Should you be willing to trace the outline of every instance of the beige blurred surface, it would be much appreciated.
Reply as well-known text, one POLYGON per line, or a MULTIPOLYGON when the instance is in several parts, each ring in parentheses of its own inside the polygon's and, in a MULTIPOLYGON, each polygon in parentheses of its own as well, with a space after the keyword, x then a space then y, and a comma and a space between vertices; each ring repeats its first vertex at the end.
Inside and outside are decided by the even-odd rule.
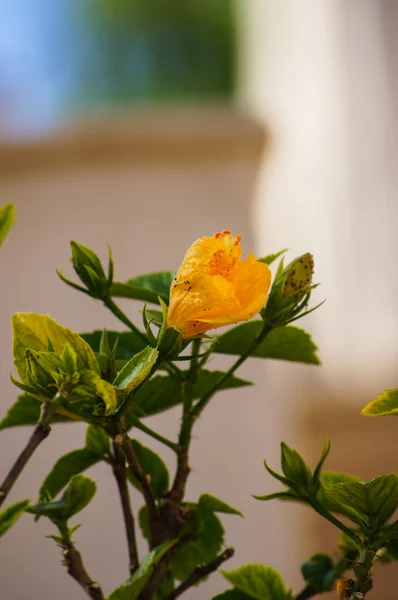
MULTIPOLYGON (((253 121, 233 111, 217 111, 157 115, 155 128, 150 113, 138 118, 124 116, 126 126, 118 119, 101 127, 100 121, 41 144, 0 149, 0 193, 2 202, 15 202, 17 213, 15 228, 1 251, 2 294, 0 364, 1 412, 2 416, 18 395, 8 378, 12 369, 10 317, 15 310, 48 313, 64 325, 81 332, 103 327, 120 328, 115 319, 99 304, 65 286, 54 273, 57 267, 73 278, 68 243, 72 238, 96 250, 106 260, 106 242, 112 245, 118 281, 140 273, 177 267, 188 245, 199 236, 227 228, 242 235, 244 252, 254 251, 251 208, 254 181, 264 143, 264 132, 253 121)), ((255 502, 249 494, 264 490, 265 478, 262 459, 278 441, 266 439, 264 422, 272 418, 273 409, 265 411, 261 361, 254 361, 241 369, 241 375, 259 383, 257 387, 222 394, 212 403, 196 429, 191 462, 193 470, 187 498, 195 501, 201 492, 209 492, 239 507, 248 518, 226 516, 223 520, 228 531, 225 541, 239 548, 231 566, 250 561, 273 562, 274 554, 282 566, 280 549, 275 547, 278 507, 266 507, 255 502)), ((43 519, 37 525, 26 515, 7 535, 0 549, 0 581, 4 600, 55 598, 59 600, 85 597, 60 564, 60 550, 45 535, 54 531, 43 519)), ((110 470, 104 464, 88 472, 98 481, 98 491, 93 503, 76 521, 85 523, 75 536, 91 574, 102 582, 106 595, 127 577, 127 556, 119 502, 110 470)), ((41 446, 9 497, 9 503, 24 497, 35 499, 40 483, 59 455, 83 445, 84 425, 55 426, 49 439, 41 446)), ((29 434, 28 428, 4 431, 0 437, 0 471, 4 474, 29 434)), ((169 437, 176 436, 180 415, 176 409, 151 421, 150 425, 169 437)), ((193 599, 206 598, 227 586, 217 574, 200 590, 193 590, 186 596, 193 599)), ((123 307, 132 318, 139 318, 135 302, 123 301, 123 307)), ((175 466, 170 451, 163 452, 171 469, 175 466)), ((135 510, 142 506, 138 494, 132 493, 135 510)), ((146 546, 140 543, 141 557, 146 546)))

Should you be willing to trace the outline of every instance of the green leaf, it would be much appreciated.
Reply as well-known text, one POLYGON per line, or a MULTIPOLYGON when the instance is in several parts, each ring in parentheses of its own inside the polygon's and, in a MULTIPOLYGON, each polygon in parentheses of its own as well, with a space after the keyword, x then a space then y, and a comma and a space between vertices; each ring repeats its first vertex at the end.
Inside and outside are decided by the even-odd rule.
MULTIPOLYGON (((179 383, 169 376, 162 376, 156 375, 142 385, 135 393, 132 401, 126 411, 126 419, 129 423, 129 413, 134 416, 150 416, 167 410, 183 402, 183 395, 179 383)), ((224 372, 220 371, 212 371, 202 370, 199 374, 196 385, 193 391, 194 400, 198 399, 207 393, 213 386, 218 381, 223 377, 224 372)), ((220 390, 224 390, 252 385, 251 382, 232 376, 221 386, 220 390)))
POLYGON ((24 383, 26 378, 26 370, 25 351, 27 348, 38 351, 47 352, 48 344, 48 340, 50 340, 56 353, 61 353, 67 342, 75 352, 77 356, 77 365, 79 372, 86 369, 91 370, 99 374, 99 368, 94 353, 89 345, 76 333, 69 329, 64 327, 59 324, 49 316, 33 313, 15 313, 12 318, 13 330, 13 347, 15 364, 19 375, 24 383))
POLYGON ((214 599, 211 600, 251 600, 253 597, 235 588, 232 589, 228 590, 212 598, 214 599))
POLYGON ((353 475, 343 473, 322 471, 320 475, 320 481, 321 485, 318 491, 317 496, 318 501, 330 512, 342 514, 340 508, 339 504, 334 503, 334 502, 325 496, 324 488, 334 485, 338 483, 353 482, 362 482, 361 478, 353 475))
POLYGON ((40 502, 27 510, 39 516, 46 516, 51 519, 54 523, 64 523, 74 515, 81 511, 90 502, 94 495, 96 490, 96 483, 91 479, 83 475, 79 474, 70 479, 68 487, 60 500, 45 502, 40 502))
MULTIPOLYGON (((302 329, 292 326, 285 326, 273 329, 264 340, 251 355, 252 357, 266 358, 313 364, 321 364, 316 352, 317 348, 309 334, 302 329)), ((241 355, 247 351, 262 328, 263 324, 262 321, 251 321, 240 325, 230 330, 218 338, 218 343, 215 345, 214 352, 226 354, 241 355)))
POLYGON ((257 600, 286 600, 288 596, 287 590, 279 573, 271 567, 260 564, 249 564, 231 571, 221 571, 224 576, 233 586, 257 600))
POLYGON ((92 452, 85 448, 76 450, 62 456, 55 464, 50 472, 45 479, 41 486, 39 493, 40 498, 54 498, 68 483, 72 477, 86 470, 101 460, 101 456, 92 452))
POLYGON ((297 451, 289 447, 283 442, 281 442, 281 464, 283 472, 288 480, 294 482, 295 486, 293 489, 297 489, 298 492, 306 493, 309 491, 311 480, 311 474, 310 470, 301 456, 297 451))
MULTIPOLYGON (((11 406, 6 415, 0 423, 0 430, 13 427, 29 425, 36 425, 40 417, 41 407, 41 402, 32 396, 24 394, 19 396, 16 402, 11 406)), ((73 422, 73 419, 59 413, 55 413, 52 417, 51 422, 73 422)))
POLYGON ((114 297, 122 297, 141 300, 159 305, 159 297, 168 303, 170 287, 175 274, 173 271, 166 271, 141 275, 129 280, 125 283, 116 282, 112 285, 111 294, 114 297))
POLYGON ((267 255, 267 256, 260 258, 256 259, 260 262, 270 265, 281 256, 289 250, 286 248, 276 253, 267 255))
POLYGON ((394 474, 390 474, 377 477, 367 482, 352 482, 340 483, 322 488, 327 499, 331 500, 334 504, 338 506, 341 512, 349 517, 353 521, 373 534, 378 532, 382 526, 386 523, 398 507, 398 475, 394 474))
POLYGON ((65 493, 66 507, 64 515, 66 520, 67 520, 85 508, 92 499, 96 491, 96 483, 88 477, 80 474, 73 477, 72 478, 65 493))
POLYGON ((319 593, 322 593, 328 591, 333 581, 334 567, 333 561, 330 556, 326 554, 319 553, 312 556, 309 561, 308 561, 301 566, 301 570, 304 580, 315 590, 319 593))
POLYGON ((4 510, 0 512, 0 537, 5 534, 27 509, 30 503, 29 500, 24 500, 16 503, 8 507, 4 510))
POLYGON ((244 515, 238 510, 230 506, 221 500, 211 495, 207 494, 202 494, 199 499, 199 506, 204 508, 214 513, 215 512, 238 515, 243 517, 244 515))
POLYGON ((107 599, 108 600, 136 600, 149 580, 157 564, 168 550, 178 541, 176 540, 172 540, 154 549, 150 554, 146 556, 133 576, 128 579, 123 585, 113 591, 107 599))
POLYGON ((329 439, 325 439, 324 442, 324 447, 322 452, 321 457, 314 471, 313 477, 313 481, 316 485, 320 480, 320 478, 322 470, 323 465, 330 451, 331 447, 331 443, 329 439))
POLYGON ((13 225, 15 218, 15 208, 13 204, 6 204, 0 207, 0 248, 13 225))
POLYGON ((108 436, 102 428, 94 425, 88 425, 86 432, 86 437, 85 441, 86 445, 86 448, 89 452, 102 458, 110 453, 110 442, 108 436))
MULTIPOLYGON (((116 360, 130 360, 132 357, 146 348, 144 340, 133 332, 127 331, 123 332, 107 331, 107 337, 110 346, 113 348, 118 338, 118 343, 116 351, 116 360)), ((99 351, 103 332, 100 330, 93 331, 95 332, 81 334, 81 336, 91 347, 95 352, 99 351)))
POLYGON ((121 370, 113 383, 114 386, 118 388, 129 392, 137 387, 147 378, 156 362, 159 354, 157 349, 149 346, 134 356, 121 370))
MULTIPOLYGON (((188 522, 186 526, 197 528, 197 536, 195 540, 189 542, 176 552, 171 561, 170 566, 172 572, 175 578, 181 581, 185 580, 197 566, 215 559, 222 547, 224 536, 224 530, 221 523, 215 514, 208 510, 198 506, 195 515, 194 522, 188 522)), ((188 505, 193 508, 196 505, 188 505)))
POLYGON ((360 413, 367 416, 383 416, 398 415, 398 389, 388 389, 367 405, 360 413))
MULTIPOLYGON (((144 472, 150 476, 151 480, 151 486, 153 493, 156 498, 161 498, 163 494, 167 491, 169 484, 169 472, 163 460, 153 451, 136 440, 131 440, 134 452, 144 472)), ((139 490, 142 488, 128 469, 127 475, 130 482, 139 490)))

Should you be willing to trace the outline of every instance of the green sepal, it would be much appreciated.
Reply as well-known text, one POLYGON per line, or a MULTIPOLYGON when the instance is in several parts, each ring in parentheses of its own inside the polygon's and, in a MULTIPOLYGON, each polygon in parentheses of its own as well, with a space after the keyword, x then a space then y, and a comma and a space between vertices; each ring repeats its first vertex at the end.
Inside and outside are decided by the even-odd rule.
POLYGON ((287 252, 289 250, 286 248, 276 253, 266 255, 265 257, 259 258, 258 257, 257 261, 260 262, 270 265, 281 256, 287 252))
POLYGON ((312 479, 310 470, 301 456, 297 451, 291 448, 281 441, 281 462, 282 470, 287 479, 295 484, 290 486, 291 488, 304 495, 308 494, 310 490, 311 479, 312 479))
POLYGON ((114 386, 126 392, 130 392, 144 382, 151 372, 157 361, 159 353, 157 349, 150 346, 148 346, 143 350, 134 356, 123 368, 119 373, 113 383, 114 386))

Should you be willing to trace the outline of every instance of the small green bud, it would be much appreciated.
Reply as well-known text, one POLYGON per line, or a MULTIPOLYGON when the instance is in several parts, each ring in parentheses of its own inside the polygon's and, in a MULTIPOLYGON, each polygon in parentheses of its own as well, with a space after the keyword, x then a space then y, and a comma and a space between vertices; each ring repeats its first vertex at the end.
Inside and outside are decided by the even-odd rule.
POLYGON ((311 253, 306 253, 290 262, 285 268, 283 265, 283 261, 281 261, 272 286, 268 301, 265 307, 261 312, 262 317, 271 324, 276 327, 283 326, 305 314, 305 310, 308 305, 312 290, 317 286, 312 284, 314 269, 314 262, 311 253))
POLYGON ((167 327, 164 331, 158 346, 159 354, 162 359, 172 360, 178 357, 182 349, 182 338, 181 331, 174 327, 167 327))
POLYGON ((26 376, 30 385, 33 387, 37 387, 43 391, 50 386, 54 386, 55 382, 47 367, 42 364, 45 362, 40 360, 40 353, 27 348, 25 352, 26 368, 26 376))
POLYGON ((82 282, 87 288, 93 297, 97 298, 101 298, 108 292, 108 281, 101 263, 96 254, 88 248, 73 241, 71 243, 72 255, 71 260, 76 273, 82 282))

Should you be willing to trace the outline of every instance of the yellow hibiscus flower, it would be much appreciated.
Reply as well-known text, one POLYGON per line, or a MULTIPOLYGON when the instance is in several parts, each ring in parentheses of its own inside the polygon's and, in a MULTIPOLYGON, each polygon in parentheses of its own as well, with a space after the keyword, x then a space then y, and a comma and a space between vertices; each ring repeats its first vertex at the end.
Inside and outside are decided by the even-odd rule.
POLYGON ((242 250, 240 246, 241 235, 232 236, 228 230, 222 233, 217 233, 211 237, 203 237, 196 240, 188 250, 171 286, 168 314, 168 326, 173 326, 180 330, 184 339, 189 338, 215 328, 249 319, 259 312, 266 302, 271 281, 269 266, 259 261, 250 253, 245 260, 241 260, 242 250))

